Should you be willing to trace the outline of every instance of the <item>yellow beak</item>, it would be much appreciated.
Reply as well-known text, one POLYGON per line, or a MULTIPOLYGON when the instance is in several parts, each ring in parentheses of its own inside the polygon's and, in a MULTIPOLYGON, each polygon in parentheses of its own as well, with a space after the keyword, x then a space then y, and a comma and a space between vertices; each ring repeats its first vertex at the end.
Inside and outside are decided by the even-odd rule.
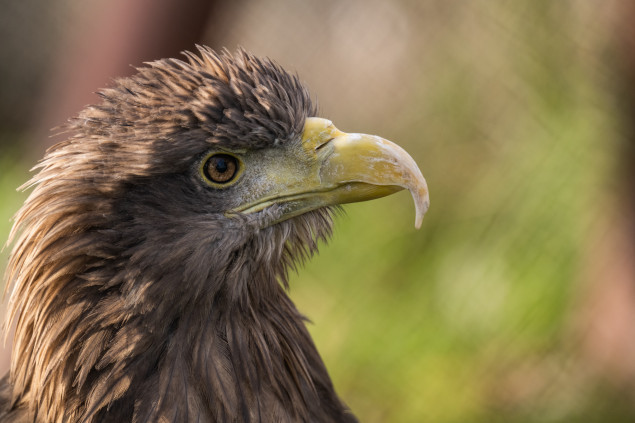
POLYGON ((429 205, 429 198, 427 184, 416 164, 410 155, 398 145, 376 136, 361 134, 349 134, 339 131, 329 120, 318 118, 307 118, 303 132, 301 148, 293 154, 295 160, 286 160, 270 172, 274 182, 272 188, 258 199, 233 210, 242 213, 254 213, 274 204, 283 206, 284 214, 281 221, 321 207, 369 200, 382 197, 407 188, 414 199, 416 211, 415 227, 419 228, 429 205))

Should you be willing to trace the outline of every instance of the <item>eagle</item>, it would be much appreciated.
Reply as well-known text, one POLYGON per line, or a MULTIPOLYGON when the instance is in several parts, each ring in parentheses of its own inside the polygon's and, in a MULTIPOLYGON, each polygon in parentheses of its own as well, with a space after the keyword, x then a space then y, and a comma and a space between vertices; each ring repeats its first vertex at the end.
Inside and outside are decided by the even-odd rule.
POLYGON ((32 191, 16 216, 10 239, 13 245, 6 272, 10 301, 7 324, 15 327, 10 372, 0 380, 0 422, 73 423, 124 422, 356 422, 356 418, 335 391, 324 364, 306 328, 306 320, 288 297, 288 273, 311 256, 332 231, 332 223, 342 204, 373 199, 408 188, 414 198, 418 228, 429 203, 427 184, 413 159, 401 147, 377 136, 341 132, 329 120, 318 117, 315 104, 301 80, 270 59, 257 57, 241 49, 234 53, 197 46, 198 53, 184 52, 184 59, 163 59, 145 64, 133 76, 114 80, 110 87, 99 92, 100 103, 88 106, 64 126, 65 140, 50 148, 35 169, 37 174, 24 186, 32 191))

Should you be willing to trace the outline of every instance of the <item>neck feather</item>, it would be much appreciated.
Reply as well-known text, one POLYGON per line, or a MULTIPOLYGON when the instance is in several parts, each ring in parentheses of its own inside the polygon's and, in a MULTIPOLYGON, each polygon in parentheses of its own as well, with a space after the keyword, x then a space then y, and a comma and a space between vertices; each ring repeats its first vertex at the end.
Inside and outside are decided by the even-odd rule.
MULTIPOLYGON (((263 230, 243 230, 238 246, 219 254, 209 248, 160 250, 150 255, 143 244, 127 245, 120 231, 61 232, 54 244, 58 253, 51 256, 48 244, 28 245, 24 235, 18 242, 18 254, 11 259, 16 273, 13 314, 17 322, 12 368, 13 402, 35 411, 34 421, 78 422, 137 421, 195 421, 236 422, 241 421, 355 421, 336 395, 330 379, 305 326, 303 318, 285 292, 287 270, 299 258, 305 258, 315 250, 318 239, 327 237, 329 225, 319 225, 330 218, 325 211, 300 222, 292 221, 263 230), (158 270, 138 257, 167 264, 158 270)), ((217 228, 200 228, 182 236, 203 232, 217 228)), ((148 245, 164 245, 157 238, 148 245)), ((185 245, 201 245, 184 239, 185 245)))

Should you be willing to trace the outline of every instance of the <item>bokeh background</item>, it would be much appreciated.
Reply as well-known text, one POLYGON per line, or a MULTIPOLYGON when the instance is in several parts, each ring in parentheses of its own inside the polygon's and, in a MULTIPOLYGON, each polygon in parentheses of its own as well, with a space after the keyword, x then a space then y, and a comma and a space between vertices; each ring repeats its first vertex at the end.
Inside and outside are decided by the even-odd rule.
MULTIPOLYGON (((0 239, 7 239, 12 217, 27 194, 15 189, 29 178, 29 169, 57 139, 48 132, 97 98, 94 92, 149 60, 177 55, 197 43, 234 50, 239 46, 270 57, 301 76, 319 102, 322 113, 344 131, 374 133, 403 145, 419 164, 431 188, 431 208, 420 231, 413 230, 414 210, 407 192, 373 202, 347 206, 330 243, 292 279, 291 294, 300 309, 314 322, 310 327, 339 393, 363 422, 633 422, 635 416, 635 6, 623 1, 477 0, 459 3, 442 0, 346 0, 342 1, 260 0, 219 1, 125 0, 82 2, 75 0, 1 0, 0 27, 0 239)), ((4 267, 10 247, 3 248, 0 264, 4 267)))

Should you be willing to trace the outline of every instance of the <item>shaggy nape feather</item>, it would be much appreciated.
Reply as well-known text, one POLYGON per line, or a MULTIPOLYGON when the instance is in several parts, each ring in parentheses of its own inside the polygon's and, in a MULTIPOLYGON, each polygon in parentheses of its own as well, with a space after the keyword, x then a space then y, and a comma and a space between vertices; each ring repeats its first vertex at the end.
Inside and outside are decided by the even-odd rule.
POLYGON ((39 171, 27 186, 33 191, 17 215, 11 237, 15 239, 6 277, 11 293, 8 325, 16 325, 10 376, 5 377, 0 388, 0 421, 25 422, 239 422, 356 421, 337 396, 300 315, 286 294, 287 272, 315 252, 319 241, 329 237, 334 209, 319 209, 272 226, 282 212, 276 205, 254 215, 226 217, 222 211, 232 209, 238 191, 210 189, 202 184, 196 170, 201 157, 214 148, 261 150, 288 146, 299 141, 304 120, 316 112, 307 91, 297 79, 272 62, 239 51, 235 56, 200 47, 200 57, 186 52, 187 62, 171 59, 150 63, 133 77, 116 80, 114 86, 101 92, 102 103, 87 108, 67 124, 68 139, 51 148, 37 167, 39 171))

